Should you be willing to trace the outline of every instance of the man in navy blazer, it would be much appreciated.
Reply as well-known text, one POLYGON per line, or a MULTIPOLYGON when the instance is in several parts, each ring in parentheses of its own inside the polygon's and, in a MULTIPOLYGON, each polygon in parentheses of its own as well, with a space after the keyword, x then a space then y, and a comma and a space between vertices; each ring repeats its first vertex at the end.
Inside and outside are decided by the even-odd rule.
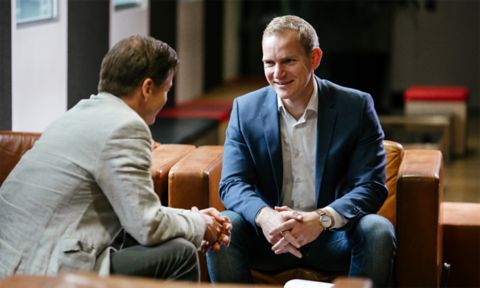
POLYGON ((222 174, 219 192, 233 226, 230 246, 222 248, 219 253, 208 253, 207 258, 210 276, 213 282, 253 282, 250 270, 275 271, 296 267, 306 267, 329 272, 348 271, 349 276, 359 276, 371 278, 376 286, 388 286, 396 247, 396 241, 392 224, 381 216, 375 214, 386 199, 388 193, 385 183, 385 153, 382 143, 384 136, 370 94, 340 86, 315 76, 314 72, 319 66, 322 54, 314 28, 304 20, 294 15, 274 18, 264 31, 262 42, 264 73, 271 85, 235 99, 225 141, 222 174))

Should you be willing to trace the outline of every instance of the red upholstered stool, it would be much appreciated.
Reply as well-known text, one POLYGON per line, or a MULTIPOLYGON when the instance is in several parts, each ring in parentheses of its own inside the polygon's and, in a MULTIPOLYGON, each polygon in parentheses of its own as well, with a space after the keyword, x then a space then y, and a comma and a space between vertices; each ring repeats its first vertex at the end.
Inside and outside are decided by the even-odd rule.
POLYGON ((453 153, 459 156, 464 155, 466 150, 466 130, 467 108, 467 101, 469 92, 466 87, 456 86, 412 86, 407 89, 404 94, 405 112, 407 115, 420 114, 448 114, 453 116, 452 119, 453 134, 452 143, 453 153))
POLYGON ((447 287, 480 287, 480 203, 450 202, 443 202, 442 205, 443 245, 443 256, 444 262, 451 264, 450 273, 447 280, 447 287))

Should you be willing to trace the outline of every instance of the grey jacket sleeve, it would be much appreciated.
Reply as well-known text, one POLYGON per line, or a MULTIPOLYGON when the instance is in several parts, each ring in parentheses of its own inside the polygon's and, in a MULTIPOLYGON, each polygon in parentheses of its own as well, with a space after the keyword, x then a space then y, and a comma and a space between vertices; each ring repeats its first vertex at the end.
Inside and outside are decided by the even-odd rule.
POLYGON ((138 121, 131 121, 115 129, 105 143, 97 163, 97 169, 95 174, 97 183, 110 202, 123 227, 142 245, 155 245, 173 238, 180 237, 187 239, 199 247, 203 238, 205 225, 201 215, 187 210, 170 208, 162 206, 158 197, 154 192, 153 183, 150 172, 151 158, 151 138, 147 125, 138 121))

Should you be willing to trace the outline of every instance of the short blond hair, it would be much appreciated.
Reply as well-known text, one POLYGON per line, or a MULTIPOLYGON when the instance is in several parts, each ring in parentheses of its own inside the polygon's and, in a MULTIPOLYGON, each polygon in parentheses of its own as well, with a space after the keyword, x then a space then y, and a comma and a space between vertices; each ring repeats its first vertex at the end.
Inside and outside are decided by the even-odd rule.
POLYGON ((272 19, 265 29, 263 33, 263 38, 279 33, 289 31, 293 31, 297 33, 299 41, 301 45, 304 49, 307 55, 310 55, 313 49, 319 47, 319 42, 317 34, 314 28, 308 22, 301 18, 297 16, 291 15, 286 15, 284 16, 276 17, 272 19))

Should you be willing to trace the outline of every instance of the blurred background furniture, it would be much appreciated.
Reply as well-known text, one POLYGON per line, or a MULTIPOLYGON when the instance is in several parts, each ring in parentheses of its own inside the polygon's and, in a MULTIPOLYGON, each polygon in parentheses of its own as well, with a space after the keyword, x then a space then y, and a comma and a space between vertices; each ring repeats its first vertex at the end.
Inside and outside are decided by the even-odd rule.
MULTIPOLYGON (((387 184, 389 191, 389 195, 379 213, 389 219, 396 227, 398 246, 394 277, 395 285, 401 287, 439 287, 442 269, 442 231, 439 220, 440 214, 440 205, 443 188, 443 160, 441 152, 437 150, 426 150, 404 149, 400 144, 390 141, 384 141, 385 148, 387 155, 387 184)), ((169 206, 184 208, 195 206, 202 208, 213 206, 220 210, 225 210, 218 196, 218 187, 221 171, 223 146, 204 146, 196 149, 174 165, 170 171, 168 188, 169 206)), ((287 271, 281 271, 276 275, 267 274, 259 271, 253 271, 257 281, 265 283, 273 283, 282 284, 291 278, 298 278, 329 282, 338 275, 331 275, 301 268, 287 271)))
POLYGON ((189 144, 197 146, 201 145, 218 144, 218 124, 216 120, 207 118, 172 117, 160 117, 150 128, 153 138, 163 143, 189 144))
MULTIPOLYGON (((158 139, 163 142, 180 143, 188 143, 193 140, 193 144, 200 145, 223 145, 223 139, 225 139, 225 132, 232 107, 232 102, 230 99, 226 100, 222 98, 205 97, 200 99, 192 100, 172 107, 168 107, 164 109, 158 114, 156 123, 150 127, 155 139, 158 139), (174 133, 170 133, 164 129, 155 129, 159 126, 165 126, 165 123, 175 123, 183 120, 189 120, 195 123, 199 122, 214 123, 215 130, 216 134, 208 133, 209 137, 195 137, 202 139, 197 140, 192 136, 193 139, 178 139, 185 142, 167 141, 167 135, 175 135, 174 133)), ((187 133, 183 131, 177 131, 176 137, 187 133)), ((200 124, 194 124, 193 126, 198 125, 200 124)), ((205 134, 207 133, 201 133, 200 135, 205 134)))
POLYGON ((465 155, 467 145, 467 103, 469 92, 467 87, 457 86, 411 86, 404 93, 405 115, 453 115, 452 120, 453 143, 452 148, 454 155, 459 156, 465 155))
POLYGON ((385 138, 394 140, 401 143, 405 149, 437 149, 441 151, 446 162, 449 162, 453 143, 452 128, 452 121, 453 115, 449 114, 432 115, 416 114, 414 115, 380 115, 379 118, 383 129, 385 133, 385 138))

